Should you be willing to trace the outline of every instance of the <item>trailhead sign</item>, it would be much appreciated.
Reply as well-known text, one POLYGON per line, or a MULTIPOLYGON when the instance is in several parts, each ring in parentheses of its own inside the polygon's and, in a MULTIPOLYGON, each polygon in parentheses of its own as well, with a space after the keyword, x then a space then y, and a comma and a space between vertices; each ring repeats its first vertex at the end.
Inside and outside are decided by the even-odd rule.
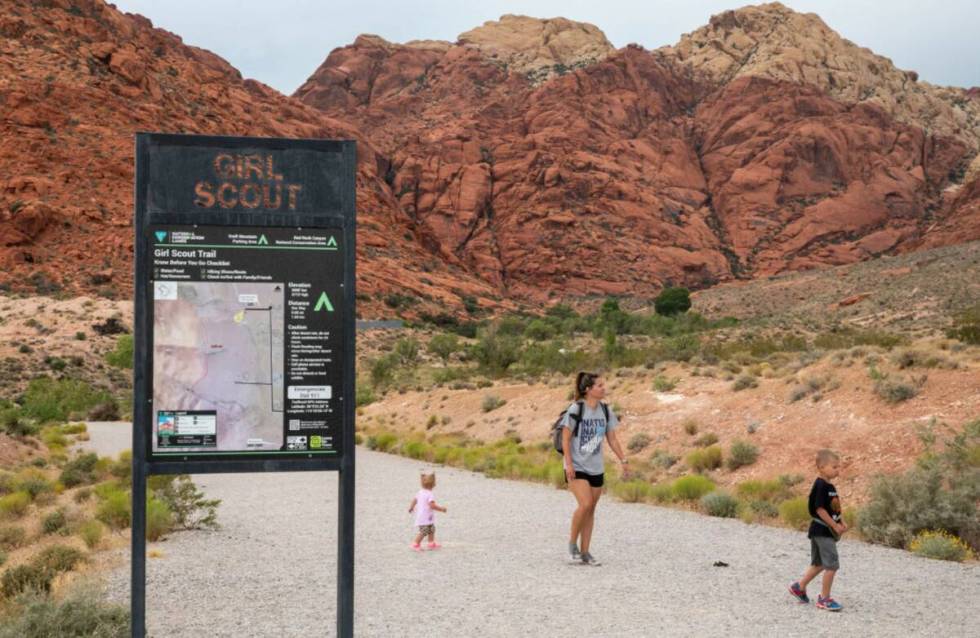
POLYGON ((147 475, 158 474, 229 472, 339 471, 337 636, 353 635, 355 331, 355 142, 347 141, 195 136, 140 133, 136 138, 134 322, 134 379, 132 529, 132 637, 145 636, 146 566, 145 540, 147 475))
POLYGON ((334 304, 343 299, 343 257, 336 233, 319 229, 282 229, 227 226, 201 227, 151 226, 153 287, 153 423, 152 452, 154 457, 275 452, 293 454, 338 454, 343 415, 341 407, 343 322, 334 304))

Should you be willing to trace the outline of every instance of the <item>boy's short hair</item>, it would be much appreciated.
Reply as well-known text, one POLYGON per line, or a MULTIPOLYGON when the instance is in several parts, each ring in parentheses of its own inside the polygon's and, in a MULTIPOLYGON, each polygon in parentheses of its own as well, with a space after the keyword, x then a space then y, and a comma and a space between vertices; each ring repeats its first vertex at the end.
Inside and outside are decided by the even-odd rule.
POLYGON ((837 453, 829 449, 822 449, 817 452, 815 461, 818 468, 826 465, 833 461, 839 462, 840 458, 837 453))

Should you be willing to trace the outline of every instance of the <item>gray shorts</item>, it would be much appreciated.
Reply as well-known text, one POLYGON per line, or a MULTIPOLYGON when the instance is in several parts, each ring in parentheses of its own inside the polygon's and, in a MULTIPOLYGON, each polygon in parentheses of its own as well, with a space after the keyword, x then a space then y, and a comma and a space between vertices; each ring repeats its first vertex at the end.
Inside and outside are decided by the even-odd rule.
POLYGON ((831 537, 816 536, 811 538, 811 564, 815 566, 821 566, 825 569, 835 571, 839 569, 839 560, 837 548, 837 542, 831 537))

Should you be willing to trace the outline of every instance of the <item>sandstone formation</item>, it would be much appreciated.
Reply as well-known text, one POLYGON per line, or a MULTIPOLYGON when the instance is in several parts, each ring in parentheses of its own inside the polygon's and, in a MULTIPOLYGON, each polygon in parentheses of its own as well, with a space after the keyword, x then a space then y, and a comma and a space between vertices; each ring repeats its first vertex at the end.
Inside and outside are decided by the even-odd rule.
POLYGON ((493 290, 461 269, 430 258, 420 247, 427 237, 400 214, 383 178, 383 164, 369 141, 352 125, 329 117, 254 80, 243 80, 238 70, 208 51, 184 45, 178 36, 153 27, 144 17, 122 13, 100 0, 54 0, 43 5, 19 0, 6 2, 0 22, 0 216, 0 289, 46 293, 96 291, 108 295, 131 295, 134 132, 145 131, 281 137, 357 139, 359 155, 357 180, 359 217, 359 303, 365 316, 385 314, 384 295, 399 292, 392 305, 413 304, 436 313, 444 306, 459 306, 462 295, 496 296, 493 290))
POLYGON ((291 98, 242 76, 222 59, 99 0, 8 1, 0 27, 0 291, 131 294, 133 133, 142 130, 233 135, 346 138, 358 140, 359 306, 362 315, 464 313, 463 307, 495 308, 617 295, 649 299, 669 283, 704 289, 716 282, 859 261, 871 257, 980 238, 980 193, 976 91, 934 87, 837 35, 818 18, 774 4, 723 13, 673 46, 650 52, 634 45, 615 51, 596 27, 566 20, 505 16, 461 35, 456 42, 420 41, 398 44, 367 34, 332 52, 291 98))

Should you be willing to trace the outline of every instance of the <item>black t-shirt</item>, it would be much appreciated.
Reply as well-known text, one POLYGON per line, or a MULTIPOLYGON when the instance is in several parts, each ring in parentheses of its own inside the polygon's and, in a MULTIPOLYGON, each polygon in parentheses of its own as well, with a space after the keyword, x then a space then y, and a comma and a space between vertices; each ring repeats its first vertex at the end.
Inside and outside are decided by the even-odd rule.
POLYGON ((813 519, 820 520, 821 524, 811 520, 808 537, 834 537, 833 531, 821 522, 816 509, 823 507, 835 522, 839 523, 841 519, 841 509, 840 500, 835 486, 818 477, 811 488, 808 501, 808 510, 813 519))

